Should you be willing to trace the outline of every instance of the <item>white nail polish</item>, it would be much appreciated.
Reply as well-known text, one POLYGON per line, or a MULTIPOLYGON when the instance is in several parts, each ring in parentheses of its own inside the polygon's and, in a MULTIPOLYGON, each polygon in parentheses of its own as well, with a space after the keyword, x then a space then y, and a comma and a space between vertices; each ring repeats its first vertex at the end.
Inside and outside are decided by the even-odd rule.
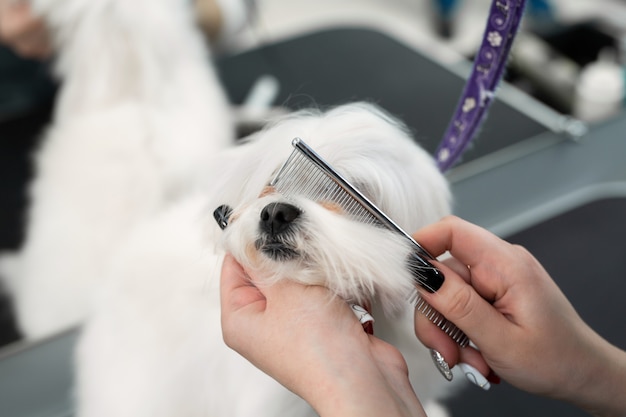
POLYGON ((484 390, 489 390, 491 386, 488 380, 480 373, 479 373, 477 369, 468 364, 463 363, 459 363, 458 365, 469 381, 484 390))
POLYGON ((353 312, 358 319, 361 324, 364 324, 368 322, 373 322, 375 321, 373 317, 369 313, 366 309, 356 304, 350 304, 351 308, 353 312))
POLYGON ((430 349, 431 357, 437 368, 447 381, 451 381, 453 378, 453 374, 448 364, 440 353, 434 349, 430 349))

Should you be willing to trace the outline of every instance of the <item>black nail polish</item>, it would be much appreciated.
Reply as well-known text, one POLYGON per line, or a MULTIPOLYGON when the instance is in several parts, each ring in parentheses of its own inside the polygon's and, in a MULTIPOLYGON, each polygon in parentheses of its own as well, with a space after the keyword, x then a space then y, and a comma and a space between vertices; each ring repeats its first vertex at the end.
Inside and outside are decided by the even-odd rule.
POLYGON ((443 284, 445 277, 443 273, 417 253, 414 253, 409 256, 408 263, 409 268, 415 278, 415 282, 427 291, 434 294, 443 284))
POLYGON ((223 230, 227 227, 229 223, 229 219, 233 211, 231 207, 227 205, 221 205, 214 211, 213 215, 220 228, 223 230))

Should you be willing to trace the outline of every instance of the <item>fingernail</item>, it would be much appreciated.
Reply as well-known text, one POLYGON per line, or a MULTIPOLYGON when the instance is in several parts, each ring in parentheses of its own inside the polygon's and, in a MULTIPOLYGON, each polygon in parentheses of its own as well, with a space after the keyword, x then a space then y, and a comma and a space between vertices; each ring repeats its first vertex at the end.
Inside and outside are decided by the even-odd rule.
POLYGON ((215 219, 221 229, 224 230, 228 225, 230 217, 233 211, 231 207, 227 205, 220 205, 213 213, 215 219))
POLYGON ((490 370, 490 372, 487 377, 486 377, 488 381, 494 384, 500 384, 501 382, 501 380, 499 376, 492 370, 490 370))
POLYGON ((441 354, 437 351, 433 349, 430 349, 431 357, 437 368, 447 381, 451 381, 453 378, 453 374, 449 366, 441 354))
POLYGON ((459 363, 459 367, 465 375, 465 376, 470 382, 486 391, 490 389, 491 386, 489 382, 477 369, 470 365, 465 363, 459 363))
POLYGON ((362 325, 365 331, 369 334, 373 334, 373 322, 375 321, 373 317, 366 309, 359 305, 355 304, 350 304, 351 308, 353 312, 359 321, 362 325))
POLYGON ((413 274, 417 283, 428 292, 433 293, 437 291, 443 284, 445 277, 443 273, 422 257, 415 253, 409 257, 408 264, 409 268, 413 274))
POLYGON ((355 304, 351 304, 351 308, 356 317, 358 318, 361 324, 364 324, 368 322, 374 322, 374 319, 368 311, 363 307, 359 305, 355 304))

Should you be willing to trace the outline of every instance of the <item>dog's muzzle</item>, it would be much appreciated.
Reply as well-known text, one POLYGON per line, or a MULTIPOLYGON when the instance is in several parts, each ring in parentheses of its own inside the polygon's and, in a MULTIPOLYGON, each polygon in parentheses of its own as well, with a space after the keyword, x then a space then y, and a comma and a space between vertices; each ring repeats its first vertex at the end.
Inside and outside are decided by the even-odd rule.
POLYGON ((272 237, 287 233, 293 226, 301 213, 301 210, 291 204, 275 202, 269 204, 262 209, 260 216, 260 224, 262 231, 272 237))
POLYGON ((301 210, 293 205, 287 203, 275 202, 267 205, 261 210, 259 222, 259 226, 263 236, 257 240, 256 245, 257 249, 261 251, 273 259, 281 261, 292 259, 298 256, 298 252, 289 243, 289 237, 295 233, 297 224, 301 214, 301 210))

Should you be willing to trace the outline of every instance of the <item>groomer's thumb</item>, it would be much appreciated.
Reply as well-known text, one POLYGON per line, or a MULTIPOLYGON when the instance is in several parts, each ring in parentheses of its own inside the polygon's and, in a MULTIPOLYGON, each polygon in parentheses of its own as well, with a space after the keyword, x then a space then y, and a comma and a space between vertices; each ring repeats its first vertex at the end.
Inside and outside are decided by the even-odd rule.
POLYGON ((464 332, 469 338, 474 343, 482 350, 482 346, 496 346, 501 344, 511 323, 473 288, 469 283, 464 280, 450 268, 441 264, 437 265, 445 275, 444 283, 436 293, 429 293, 421 292, 422 298, 464 332))

